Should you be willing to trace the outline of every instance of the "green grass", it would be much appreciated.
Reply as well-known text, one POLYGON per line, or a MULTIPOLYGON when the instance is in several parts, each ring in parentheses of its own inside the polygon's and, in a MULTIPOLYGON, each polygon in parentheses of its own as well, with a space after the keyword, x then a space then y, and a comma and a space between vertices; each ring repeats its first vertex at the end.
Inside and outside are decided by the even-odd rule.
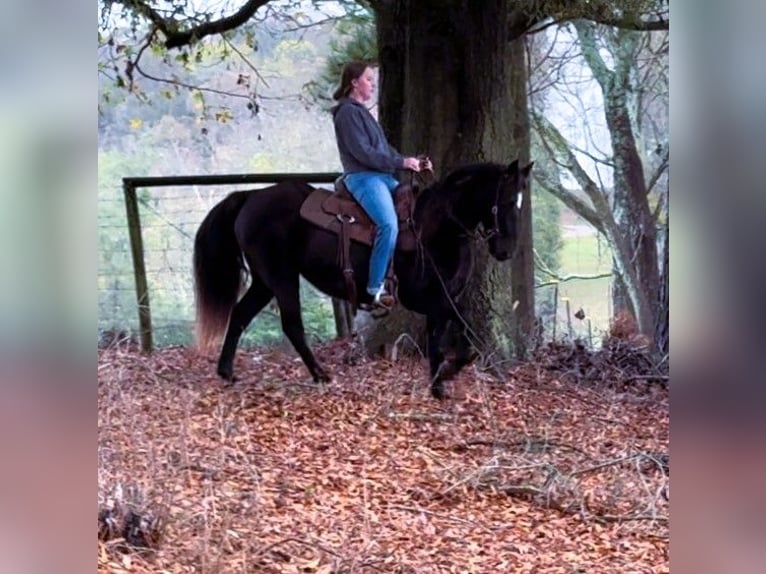
MULTIPOLYGON (((610 277, 595 279, 573 279, 559 283, 557 338, 567 333, 566 301, 569 302, 574 337, 588 337, 588 320, 590 320, 594 343, 608 329, 610 317, 610 277), (582 308, 587 318, 581 321, 573 317, 574 313, 582 308)), ((559 274, 562 278, 571 275, 596 275, 609 273, 611 269, 611 256, 608 247, 603 240, 599 241, 596 235, 565 236, 562 247, 559 274)), ((553 289, 547 289, 538 296, 548 299, 553 298, 553 289)))
POLYGON ((561 275, 572 274, 592 274, 609 273, 611 269, 611 256, 610 251, 605 241, 600 239, 595 235, 589 235, 573 236, 564 238, 561 253, 561 275))

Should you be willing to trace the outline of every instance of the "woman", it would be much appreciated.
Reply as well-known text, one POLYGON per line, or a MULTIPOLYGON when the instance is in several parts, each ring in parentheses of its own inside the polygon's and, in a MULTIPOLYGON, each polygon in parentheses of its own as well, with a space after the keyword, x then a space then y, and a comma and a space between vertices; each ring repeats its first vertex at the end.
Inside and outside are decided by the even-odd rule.
POLYGON ((418 172, 422 169, 432 170, 432 164, 428 158, 406 157, 397 152, 388 142, 381 128, 364 104, 372 97, 375 87, 373 70, 364 62, 352 62, 345 65, 342 73, 340 85, 332 97, 339 103, 332 109, 337 143, 344 174, 343 179, 349 191, 365 210, 377 227, 372 249, 367 290, 372 297, 374 305, 389 308, 394 304, 394 297, 385 291, 384 279, 395 248, 398 232, 398 223, 393 200, 393 193, 399 183, 394 176, 396 169, 408 169, 418 172))

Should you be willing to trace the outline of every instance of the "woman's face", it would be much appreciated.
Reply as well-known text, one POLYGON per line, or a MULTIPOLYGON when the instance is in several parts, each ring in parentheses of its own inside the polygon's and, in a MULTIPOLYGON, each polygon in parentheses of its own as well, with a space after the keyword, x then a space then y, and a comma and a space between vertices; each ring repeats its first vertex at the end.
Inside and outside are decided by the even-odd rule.
POLYGON ((352 81, 352 89, 351 96, 360 101, 365 102, 369 100, 372 96, 375 88, 374 79, 374 73, 371 68, 367 67, 361 75, 352 81))

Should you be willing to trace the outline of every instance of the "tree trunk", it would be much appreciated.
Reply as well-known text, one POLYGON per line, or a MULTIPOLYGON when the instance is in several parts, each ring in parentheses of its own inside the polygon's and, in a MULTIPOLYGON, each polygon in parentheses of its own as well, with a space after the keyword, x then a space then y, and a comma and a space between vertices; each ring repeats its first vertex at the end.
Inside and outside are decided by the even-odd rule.
MULTIPOLYGON (((575 24, 585 59, 602 89, 605 117, 612 141, 614 172, 613 210, 615 226, 612 244, 616 267, 623 285, 613 291, 620 297, 623 286, 629 297, 633 313, 641 333, 653 337, 656 326, 659 284, 656 229, 654 219, 648 201, 647 187, 642 164, 633 130, 629 106, 631 88, 631 70, 634 64, 638 33, 619 31, 612 46, 613 68, 608 67, 602 58, 595 37, 595 25, 580 22, 575 24)), ((614 307, 615 313, 622 302, 616 298, 614 307)))
POLYGON ((635 318, 635 312, 625 282, 619 272, 617 265, 613 263, 612 268, 611 291, 612 317, 618 317, 627 313, 635 318))
POLYGON ((660 281, 659 300, 657 314, 657 325, 655 331, 655 346, 657 353, 661 356, 669 354, 669 284, 670 280, 669 275, 669 227, 665 227, 662 240, 663 262, 660 274, 660 281))
MULTIPOLYGON (((513 86, 521 80, 513 74, 526 67, 515 64, 511 43, 509 2, 505 0, 486 0, 480 9, 463 0, 393 0, 377 4, 378 42, 380 53, 381 121, 392 142, 405 154, 427 153, 433 160, 437 176, 461 165, 482 161, 509 163, 520 153, 514 144, 517 137, 524 147, 524 123, 519 119, 513 86)), ((510 263, 498 263, 488 256, 485 245, 476 245, 477 266, 464 298, 469 304, 464 318, 479 338, 494 350, 499 342, 512 346, 513 328, 509 323, 512 313, 510 263)), ((529 295, 521 296, 520 305, 530 306, 529 295)), ((519 258, 517 264, 527 266, 527 260, 519 258)))
POLYGON ((353 317, 351 313, 351 305, 346 301, 334 298, 332 298, 333 313, 335 322, 336 336, 341 339, 350 338, 353 330, 353 317))
MULTIPOLYGON (((535 320, 535 291, 533 245, 533 228, 531 183, 523 194, 520 224, 518 230, 518 243, 511 265, 511 280, 512 300, 519 303, 514 311, 514 344, 516 356, 523 360, 530 346, 535 320)), ((531 138, 527 92, 528 88, 528 66, 526 60, 526 40, 522 37, 511 42, 511 78, 510 85, 513 116, 512 127, 513 147, 517 152, 520 165, 527 165, 530 160, 531 138)))
POLYGON ((405 52, 404 31, 405 21, 399 3, 383 3, 376 13, 376 34, 377 38, 379 67, 378 118, 382 128, 392 146, 401 151, 403 119, 401 111, 404 104, 404 66, 405 52))

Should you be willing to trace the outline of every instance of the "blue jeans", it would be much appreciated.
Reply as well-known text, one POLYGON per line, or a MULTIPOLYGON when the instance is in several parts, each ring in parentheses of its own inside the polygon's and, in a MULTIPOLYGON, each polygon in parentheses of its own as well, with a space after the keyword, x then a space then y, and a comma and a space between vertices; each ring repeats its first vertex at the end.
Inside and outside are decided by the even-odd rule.
POLYGON ((348 174, 344 176, 344 181, 349 191, 360 204, 377 227, 372 250, 367 291, 370 295, 374 295, 382 288, 388 266, 394 253, 398 232, 398 222, 394 206, 393 193, 399 183, 391 174, 369 171, 348 174))

